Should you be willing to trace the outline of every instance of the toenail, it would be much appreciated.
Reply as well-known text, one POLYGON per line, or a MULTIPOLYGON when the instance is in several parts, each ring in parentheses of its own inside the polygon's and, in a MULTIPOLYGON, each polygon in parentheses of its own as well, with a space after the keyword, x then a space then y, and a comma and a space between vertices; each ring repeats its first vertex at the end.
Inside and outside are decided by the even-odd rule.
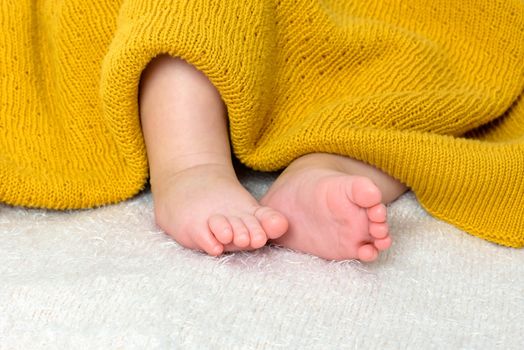
POLYGON ((274 215, 271 215, 270 219, 273 221, 277 221, 280 220, 280 216, 276 214, 272 214, 274 215))

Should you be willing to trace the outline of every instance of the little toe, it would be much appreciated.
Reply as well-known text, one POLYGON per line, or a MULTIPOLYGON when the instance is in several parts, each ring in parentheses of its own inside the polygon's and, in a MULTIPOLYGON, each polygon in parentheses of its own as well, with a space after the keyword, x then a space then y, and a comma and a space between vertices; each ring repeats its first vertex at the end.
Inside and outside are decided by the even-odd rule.
POLYGON ((388 236, 382 239, 378 239, 374 241, 374 245, 379 251, 383 251, 389 249, 392 243, 391 235, 390 237, 388 234, 388 236))
POLYGON ((253 216, 247 216, 241 219, 249 232, 250 238, 250 244, 252 248, 257 249, 263 247, 267 241, 267 237, 265 233, 258 220, 253 216))
POLYGON ((229 222, 225 216, 216 214, 210 217, 208 221, 209 228, 219 242, 225 245, 231 243, 233 240, 233 231, 231 226, 229 222))
POLYGON ((378 250, 371 244, 365 244, 358 248, 358 259, 365 262, 370 262, 375 260, 378 256, 378 250))
POLYGON ((388 236, 389 230, 389 226, 385 223, 379 223, 371 222, 369 225, 369 232, 371 236, 377 239, 382 239, 388 236))
POLYGON ((287 232, 288 228, 288 222, 284 215, 273 209, 268 207, 260 207, 255 211, 254 215, 259 222, 262 228, 266 235, 270 239, 275 239, 280 237, 287 232))
POLYGON ((381 223, 382 223, 386 222, 387 218, 387 210, 385 205, 380 203, 380 204, 371 207, 367 209, 367 213, 369 218, 372 222, 381 223))
POLYGON ((229 221, 233 230, 233 244, 240 248, 247 248, 250 244, 250 238, 248 229, 240 218, 236 217, 230 217, 229 221))
POLYGON ((350 198, 354 203, 364 208, 369 208, 377 205, 381 202, 382 196, 381 192, 378 188, 370 179, 365 177, 355 176, 353 179, 350 198))
POLYGON ((213 256, 217 256, 223 253, 224 249, 223 245, 219 242, 209 230, 205 229, 200 232, 196 234, 191 236, 192 239, 197 246, 208 254, 213 256))

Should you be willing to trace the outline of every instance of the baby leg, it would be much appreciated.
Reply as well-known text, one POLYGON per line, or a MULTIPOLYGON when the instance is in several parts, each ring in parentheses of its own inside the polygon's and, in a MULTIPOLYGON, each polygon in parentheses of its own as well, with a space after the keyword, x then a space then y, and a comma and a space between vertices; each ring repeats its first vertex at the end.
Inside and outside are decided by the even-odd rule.
POLYGON ((350 158, 336 155, 319 153, 306 155, 294 161, 281 175, 262 199, 261 203, 276 209, 288 217, 289 231, 283 236, 273 241, 280 245, 328 259, 339 260, 356 258, 365 261, 372 261, 376 259, 379 251, 387 249, 392 244, 387 223, 385 204, 390 203, 407 190, 405 186, 379 170, 371 166, 350 158))
POLYGON ((183 246, 204 251, 211 255, 219 255, 225 251, 260 248, 265 245, 268 239, 276 239, 287 231, 287 219, 276 210, 260 205, 239 182, 234 171, 231 158, 225 107, 218 92, 204 74, 184 61, 167 56, 160 56, 152 61, 142 76, 140 96, 140 112, 150 171, 150 179, 154 202, 156 223, 183 246))

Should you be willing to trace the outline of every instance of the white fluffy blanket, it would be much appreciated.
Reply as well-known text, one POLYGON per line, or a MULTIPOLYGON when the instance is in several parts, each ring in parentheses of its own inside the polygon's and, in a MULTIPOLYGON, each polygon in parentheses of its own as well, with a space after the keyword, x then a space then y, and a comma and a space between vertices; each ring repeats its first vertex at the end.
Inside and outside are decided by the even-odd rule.
MULTIPOLYGON (((501 247, 473 237, 430 217, 409 193, 390 206, 389 215, 394 244, 376 263, 364 264, 354 261, 336 263, 274 247, 267 247, 256 252, 231 254, 218 259, 183 249, 154 226, 151 195, 148 191, 129 201, 93 210, 69 212, 53 212, 0 206, 0 349, 163 349, 167 348, 196 349, 478 349, 521 349, 524 342, 524 251, 501 247)), ((271 175, 243 174, 243 181, 250 190, 260 196, 271 179, 271 175)))

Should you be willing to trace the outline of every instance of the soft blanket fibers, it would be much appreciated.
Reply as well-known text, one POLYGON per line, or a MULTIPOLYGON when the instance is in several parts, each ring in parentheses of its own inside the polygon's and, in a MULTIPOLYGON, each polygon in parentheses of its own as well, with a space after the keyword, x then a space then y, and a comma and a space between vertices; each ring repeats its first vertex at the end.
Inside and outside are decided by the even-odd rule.
MULTIPOLYGON (((354 261, 335 263, 273 247, 250 253, 237 253, 217 259, 183 249, 154 227, 151 194, 147 192, 129 201, 93 210, 57 213, 0 206, 0 349, 74 348, 79 349, 235 348, 244 349, 274 348, 289 349, 419 349, 444 348, 493 349, 519 349, 524 342, 524 251, 498 246, 468 235, 427 215, 417 203, 412 194, 407 194, 390 207, 390 222, 395 245, 374 264, 362 264, 354 261)), ((261 194, 271 180, 271 176, 252 173, 241 177, 252 193, 261 194)))

